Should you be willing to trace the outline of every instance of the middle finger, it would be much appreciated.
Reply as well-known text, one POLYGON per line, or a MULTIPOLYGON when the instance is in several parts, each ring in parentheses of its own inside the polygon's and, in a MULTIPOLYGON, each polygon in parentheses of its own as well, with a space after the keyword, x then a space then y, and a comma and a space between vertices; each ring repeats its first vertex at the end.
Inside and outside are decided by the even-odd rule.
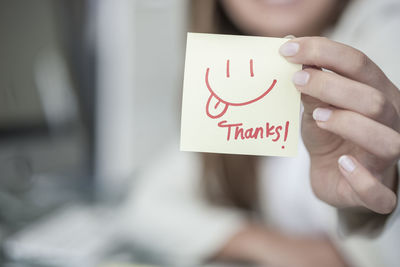
POLYGON ((297 89, 304 94, 309 95, 329 104, 343 109, 347 109, 361 114, 392 128, 394 124, 396 116, 396 111, 391 103, 382 92, 370 86, 344 77, 334 73, 313 69, 308 69, 297 72, 294 76, 293 80, 297 89))

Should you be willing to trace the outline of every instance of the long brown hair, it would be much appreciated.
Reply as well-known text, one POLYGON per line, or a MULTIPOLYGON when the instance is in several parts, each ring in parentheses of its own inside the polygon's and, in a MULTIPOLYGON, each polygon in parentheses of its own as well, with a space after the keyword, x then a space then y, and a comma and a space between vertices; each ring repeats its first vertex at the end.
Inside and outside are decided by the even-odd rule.
MULTIPOLYGON (((204 191, 208 200, 215 204, 227 205, 242 209, 249 212, 258 212, 258 179, 257 168, 258 158, 254 156, 215 154, 204 153, 202 156, 203 166, 203 175, 204 191)), ((219 0, 192 0, 191 5, 191 31, 209 33, 234 34, 242 34, 238 28, 232 23, 224 11, 219 0)), ((340 0, 331 14, 331 19, 327 25, 334 25, 342 12, 346 7, 349 1, 347 0, 340 0)))
MULTIPOLYGON (((203 179, 204 191, 207 199, 214 204, 230 206, 242 209, 245 211, 252 212, 257 210, 257 200, 258 196, 257 191, 257 157, 252 156, 202 153, 203 169, 203 179)), ((230 21, 227 17, 218 1, 214 0, 193 0, 192 3, 191 31, 197 32, 231 34, 242 34, 230 21)))

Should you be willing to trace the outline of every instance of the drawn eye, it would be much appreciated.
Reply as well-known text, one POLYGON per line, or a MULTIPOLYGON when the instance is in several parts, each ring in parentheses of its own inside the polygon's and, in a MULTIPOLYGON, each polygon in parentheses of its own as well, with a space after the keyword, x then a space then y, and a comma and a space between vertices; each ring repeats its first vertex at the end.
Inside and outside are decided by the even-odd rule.
POLYGON ((253 66, 253 59, 250 59, 250 76, 253 77, 254 77, 253 66))
MULTIPOLYGON (((230 78, 230 60, 228 59, 226 63, 226 77, 229 78, 230 78)), ((254 77, 253 64, 253 59, 250 59, 250 76, 253 77, 254 77)))
POLYGON ((228 58, 226 65, 227 68, 226 73, 227 78, 231 77, 230 76, 230 71, 229 67, 230 63, 230 61, 228 58))

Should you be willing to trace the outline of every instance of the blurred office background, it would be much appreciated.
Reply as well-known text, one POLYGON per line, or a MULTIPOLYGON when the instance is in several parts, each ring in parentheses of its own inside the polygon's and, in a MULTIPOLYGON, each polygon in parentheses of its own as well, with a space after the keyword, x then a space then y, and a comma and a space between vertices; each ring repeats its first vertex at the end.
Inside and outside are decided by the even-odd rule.
POLYGON ((135 258, 146 258, 131 254, 126 258, 117 245, 109 246, 113 230, 104 230, 102 223, 113 224, 116 220, 111 211, 128 193, 127 188, 135 181, 135 176, 168 141, 178 135, 179 127, 180 98, 188 3, 184 0, 40 0, 36 1, 14 0, 1 0, 0 5, 0 213, 1 266, 76 266, 87 266, 103 258, 135 262, 135 258))

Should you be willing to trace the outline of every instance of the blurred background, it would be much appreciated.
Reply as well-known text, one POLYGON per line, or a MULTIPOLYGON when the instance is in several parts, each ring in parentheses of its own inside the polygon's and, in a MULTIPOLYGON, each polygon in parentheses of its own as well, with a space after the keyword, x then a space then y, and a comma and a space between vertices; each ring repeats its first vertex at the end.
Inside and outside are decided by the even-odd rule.
POLYGON ((136 173, 174 136, 178 135, 181 84, 183 72, 183 53, 186 31, 187 1, 183 0, 57 0, 26 1, 22 0, 1 0, 0 5, 0 238, 2 244, 0 266, 90 266, 94 263, 106 263, 117 257, 117 262, 139 262, 134 253, 124 254, 123 244, 109 241, 113 233, 112 225, 117 219, 111 212, 126 195, 130 184, 134 182, 136 173))
POLYGON ((298 35, 323 35, 361 50, 377 63, 399 88, 400 83, 398 50, 400 17, 400 0, 301 0, 257 0, 251 1, 223 0, 0 0, 0 266, 11 267, 40 266, 99 266, 103 267, 172 266, 203 266, 217 261, 221 264, 244 263, 238 266, 270 265, 272 259, 277 262, 292 262, 278 266, 398 266, 400 220, 396 219, 392 227, 376 239, 354 238, 343 239, 336 224, 337 210, 317 199, 313 193, 309 182, 308 153, 300 143, 298 158, 236 156, 216 154, 184 153, 179 151, 180 111, 186 35, 187 31, 274 36, 298 35))

